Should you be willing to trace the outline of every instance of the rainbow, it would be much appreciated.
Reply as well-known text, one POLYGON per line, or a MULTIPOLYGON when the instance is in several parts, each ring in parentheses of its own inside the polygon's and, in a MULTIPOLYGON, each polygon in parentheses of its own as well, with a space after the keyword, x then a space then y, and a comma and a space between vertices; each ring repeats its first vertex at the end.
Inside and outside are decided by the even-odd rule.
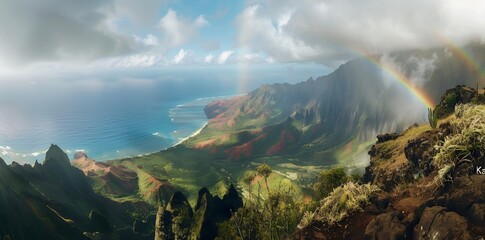
POLYGON ((460 47, 448 38, 442 35, 438 34, 437 33, 438 38, 443 42, 448 49, 464 63, 467 68, 469 72, 476 75, 477 79, 477 82, 484 82, 485 80, 485 74, 482 70, 480 66, 475 62, 471 56, 464 48, 460 47))
POLYGON ((363 51, 357 51, 362 56, 380 68, 393 77, 398 82, 410 92, 421 102, 428 108, 434 109, 435 105, 434 100, 429 96, 428 96, 426 92, 419 88, 413 85, 411 81, 403 74, 392 66, 386 64, 379 60, 376 56, 362 52, 363 51))

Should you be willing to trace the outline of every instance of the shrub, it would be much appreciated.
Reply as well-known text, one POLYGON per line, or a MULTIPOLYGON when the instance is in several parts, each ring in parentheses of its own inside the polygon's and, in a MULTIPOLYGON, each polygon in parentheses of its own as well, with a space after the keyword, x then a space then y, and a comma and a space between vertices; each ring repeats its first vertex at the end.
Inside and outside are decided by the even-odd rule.
POLYGON ((333 168, 333 169, 321 171, 318 176, 317 182, 313 185, 313 189, 318 197, 321 199, 325 197, 335 188, 343 184, 349 180, 343 168, 333 168))
POLYGON ((285 191, 279 190, 272 191, 262 205, 252 204, 250 203, 239 209, 229 220, 218 225, 218 240, 227 239, 287 239, 294 231, 302 216, 301 205, 296 202, 294 198, 294 192, 291 188, 285 191))
POLYGON ((440 142, 435 148, 438 152, 433 159, 433 165, 439 169, 435 182, 441 184, 452 179, 450 175, 455 167, 465 162, 468 162, 476 165, 485 158, 485 105, 457 105, 455 108, 455 113, 456 119, 452 120, 451 124, 453 131, 452 135, 446 137, 444 141, 440 142))
POLYGON ((458 97, 456 93, 455 92, 451 92, 453 93, 448 94, 445 99, 445 101, 444 101, 446 105, 451 106, 455 106, 457 102, 458 97))
POLYGON ((334 189, 325 199, 321 200, 320 205, 314 213, 306 213, 299 225, 300 229, 306 226, 313 221, 321 221, 331 225, 340 221, 353 212, 361 210, 363 206, 369 203, 369 199, 380 189, 378 187, 372 184, 360 184, 352 182, 349 182, 334 189))
POLYGON ((433 109, 429 108, 428 109, 428 121, 431 128, 435 129, 437 126, 437 115, 436 113, 433 109))

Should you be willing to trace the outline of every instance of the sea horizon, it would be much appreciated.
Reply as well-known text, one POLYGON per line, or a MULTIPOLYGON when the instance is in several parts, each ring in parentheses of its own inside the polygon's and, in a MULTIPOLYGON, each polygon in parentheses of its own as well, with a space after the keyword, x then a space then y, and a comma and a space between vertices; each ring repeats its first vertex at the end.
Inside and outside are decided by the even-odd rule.
MULTIPOLYGON (((173 140, 169 145, 161 143, 161 148, 150 152, 132 153, 128 152, 131 150, 125 150, 124 153, 120 153, 120 150, 112 150, 119 154, 113 155, 105 155, 100 158, 98 155, 90 155, 91 149, 75 148, 71 149, 63 148, 63 143, 51 143, 59 146, 66 152, 71 160, 74 160, 74 155, 78 152, 83 152, 91 159, 98 161, 107 161, 146 155, 152 154, 178 145, 182 143, 186 140, 200 132, 206 125, 208 120, 203 110, 208 103, 216 100, 227 99, 245 94, 235 94, 233 95, 227 95, 207 97, 202 97, 180 104, 178 104, 169 109, 168 114, 172 123, 176 126, 174 130, 168 133, 156 132, 151 133, 150 135, 173 140)), ((9 158, 12 162, 32 164, 33 162, 28 161, 24 162, 20 162, 15 160, 27 160, 30 158, 36 158, 37 161, 42 162, 45 157, 45 154, 49 148, 50 144, 45 146, 45 150, 41 150, 30 153, 15 152, 14 148, 7 145, 5 146, 0 146, 1 157, 6 155, 8 160, 9 158)))
POLYGON ((145 155, 163 150, 173 146, 195 133, 206 124, 207 120, 203 109, 211 100, 245 94, 264 84, 281 83, 297 83, 312 77, 321 76, 326 72, 317 66, 310 67, 293 68, 290 75, 287 69, 276 68, 263 75, 258 69, 247 75, 243 86, 234 85, 233 77, 239 69, 209 72, 204 74, 179 72, 133 70, 125 72, 101 73, 94 72, 90 75, 66 76, 60 74, 59 79, 43 79, 39 76, 36 81, 20 80, 11 84, 9 89, 0 89, 0 156, 8 163, 15 162, 32 164, 36 161, 43 162, 45 153, 51 144, 55 144, 62 148, 71 159, 76 152, 84 152, 89 158, 102 161, 145 155), (71 79, 68 84, 65 79, 71 79))

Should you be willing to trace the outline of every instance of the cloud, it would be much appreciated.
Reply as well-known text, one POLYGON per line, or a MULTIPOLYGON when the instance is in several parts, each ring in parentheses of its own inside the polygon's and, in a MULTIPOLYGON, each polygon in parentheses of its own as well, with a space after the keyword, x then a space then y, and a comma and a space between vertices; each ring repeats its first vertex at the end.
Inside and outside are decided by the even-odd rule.
POLYGON ((479 1, 432 0, 424 1, 419 0, 399 1, 376 0, 360 1, 343 0, 339 1, 293 0, 248 0, 245 8, 238 16, 236 20, 238 45, 247 48, 252 52, 263 52, 280 62, 315 61, 326 62, 346 60, 365 51, 380 52, 441 46, 445 43, 439 35, 446 36, 460 45, 473 40, 485 40, 485 34, 482 29, 485 23, 482 10, 485 9, 485 2, 479 1))
POLYGON ((149 34, 145 36, 147 37, 140 37, 136 35, 133 35, 135 41, 143 44, 147 46, 157 46, 158 44, 158 37, 152 34, 149 34))
POLYGON ((318 55, 316 49, 306 45, 302 42, 296 39, 288 33, 284 32, 282 28, 274 25, 274 22, 269 17, 265 15, 260 5, 254 5, 245 9, 238 17, 237 22, 239 30, 237 38, 241 46, 249 48, 251 52, 264 52, 282 61, 293 61, 308 60, 313 54, 316 58, 318 55))
POLYGON ((224 64, 233 53, 233 51, 223 51, 219 56, 217 60, 217 63, 220 64, 224 64))
MULTIPOLYGON (((202 27, 209 24, 203 15, 190 19, 179 16, 176 11, 170 9, 160 18, 160 9, 167 1, 147 0, 142 3, 125 0, 85 0, 81 1, 69 0, 44 0, 40 2, 32 0, 21 1, 11 0, 4 0, 0 9, 0 74, 5 75, 22 71, 32 65, 39 66, 48 66, 76 67, 76 65, 86 65, 93 66, 94 62, 100 66, 117 67, 150 66, 167 64, 169 62, 158 55, 165 55, 172 49, 180 46, 195 38, 202 27)), ((218 42, 208 44, 208 48, 218 48, 218 42)), ((181 58, 177 63, 183 62, 181 58)))
POLYGON ((215 57, 211 54, 210 54, 206 56, 204 60, 205 63, 209 64, 213 62, 214 58, 215 57))
POLYGON ((157 66, 162 65, 166 63, 166 59, 160 55, 144 54, 136 54, 130 56, 114 58, 104 59, 97 61, 92 64, 95 67, 126 68, 137 67, 146 67, 157 66))
POLYGON ((41 2, 32 0, 23 1, 11 0, 4 0, 0 9, 0 47, 1 57, 7 60, 10 64, 23 65, 38 61, 87 61, 101 57, 118 56, 134 53, 140 46, 130 37, 110 31, 106 24, 106 15, 102 10, 108 6, 109 1, 86 0, 80 1, 45 0, 41 2))
POLYGON ((241 63, 249 63, 258 64, 269 63, 273 63, 274 61, 271 57, 267 57, 261 54, 252 53, 248 53, 238 57, 238 62, 241 63))
POLYGON ((111 0, 112 2, 104 9, 108 17, 108 23, 113 29, 120 30, 117 23, 120 19, 124 19, 129 21, 129 26, 124 25, 123 27, 130 27, 132 31, 142 28, 144 30, 149 26, 156 25, 159 20, 159 16, 160 8, 164 6, 168 3, 168 0, 144 0, 140 1, 126 0, 111 0))
POLYGON ((185 50, 183 48, 179 50, 178 54, 176 54, 173 60, 174 65, 175 64, 179 64, 183 62, 184 58, 188 55, 189 51, 185 50))
POLYGON ((208 24, 207 20, 205 19, 203 15, 198 16, 197 18, 193 20, 180 18, 174 10, 169 9, 165 16, 161 18, 159 23, 159 27, 162 31, 164 44, 169 47, 176 47, 181 45, 187 42, 191 38, 195 36, 200 28, 208 24))

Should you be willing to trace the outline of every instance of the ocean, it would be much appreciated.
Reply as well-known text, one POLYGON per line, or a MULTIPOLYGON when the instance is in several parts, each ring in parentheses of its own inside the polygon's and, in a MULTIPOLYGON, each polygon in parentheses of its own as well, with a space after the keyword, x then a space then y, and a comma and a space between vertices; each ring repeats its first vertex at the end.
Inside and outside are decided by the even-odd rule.
POLYGON ((51 143, 59 145, 71 158, 78 151, 83 151, 91 158, 101 161, 151 153, 170 147, 191 135, 205 125, 207 121, 203 109, 206 104, 214 100, 247 93, 261 85, 277 82, 287 82, 294 83, 321 75, 329 70, 317 65, 301 67, 277 67, 246 70, 243 80, 239 68, 190 69, 184 68, 167 70, 153 69, 135 69, 86 73, 62 73, 20 78, 0 79, 0 156, 7 162, 31 163, 44 160, 45 153, 51 143))

